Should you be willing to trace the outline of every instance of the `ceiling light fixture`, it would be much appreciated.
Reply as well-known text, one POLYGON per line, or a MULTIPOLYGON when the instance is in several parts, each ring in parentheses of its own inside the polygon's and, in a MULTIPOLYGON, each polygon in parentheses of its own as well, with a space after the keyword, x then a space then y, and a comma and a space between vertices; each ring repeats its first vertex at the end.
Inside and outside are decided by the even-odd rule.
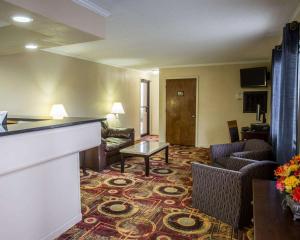
POLYGON ((33 21, 33 19, 29 17, 25 16, 17 15, 18 16, 14 16, 13 15, 12 20, 19 23, 28 23, 33 21))
POLYGON ((108 17, 111 16, 111 12, 108 10, 102 7, 98 4, 97 4, 91 0, 73 0, 73 2, 92 11, 97 14, 104 17, 108 17))
POLYGON ((29 43, 31 44, 26 44, 25 47, 27 49, 33 50, 38 48, 38 45, 37 44, 29 43))

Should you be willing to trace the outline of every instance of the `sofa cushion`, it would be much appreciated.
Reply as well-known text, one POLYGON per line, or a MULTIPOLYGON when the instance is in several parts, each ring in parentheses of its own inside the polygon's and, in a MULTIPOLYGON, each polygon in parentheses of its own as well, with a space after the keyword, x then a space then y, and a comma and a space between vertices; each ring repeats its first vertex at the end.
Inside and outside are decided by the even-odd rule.
POLYGON ((115 152, 119 151, 120 148, 118 144, 114 143, 109 143, 109 142, 106 144, 105 151, 110 152, 112 152, 117 151, 115 152))
POLYGON ((271 146, 266 142, 264 140, 258 139, 251 139, 247 140, 245 144, 243 152, 244 151, 255 151, 268 150, 272 150, 271 146))
POLYGON ((216 162, 214 162, 211 164, 209 165, 217 168, 223 168, 224 170, 225 166, 221 165, 216 162))
POLYGON ((226 166, 226 162, 228 158, 226 157, 222 158, 219 158, 215 160, 214 165, 214 166, 221 167, 225 168, 226 166))
POLYGON ((119 150, 119 149, 129 145, 131 141, 130 140, 130 139, 123 138, 119 138, 109 137, 105 139, 106 141, 106 151, 112 151, 119 150))

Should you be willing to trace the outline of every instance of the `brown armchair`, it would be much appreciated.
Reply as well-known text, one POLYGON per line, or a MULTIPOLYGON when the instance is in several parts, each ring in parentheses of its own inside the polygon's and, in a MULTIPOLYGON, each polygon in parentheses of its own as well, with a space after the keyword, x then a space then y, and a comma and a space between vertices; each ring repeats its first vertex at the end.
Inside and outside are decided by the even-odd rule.
POLYGON ((96 171, 101 171, 107 166, 115 162, 120 161, 120 149, 127 147, 134 144, 135 133, 133 128, 110 128, 105 120, 101 122, 101 126, 102 124, 101 133, 101 144, 99 147, 89 150, 85 152, 85 167, 92 169, 96 171))
POLYGON ((100 149, 100 158, 105 159, 106 164, 110 164, 112 163, 120 160, 120 155, 119 150, 134 144, 134 129, 132 128, 109 128, 106 122, 102 122, 102 132, 101 130, 102 137, 100 149))

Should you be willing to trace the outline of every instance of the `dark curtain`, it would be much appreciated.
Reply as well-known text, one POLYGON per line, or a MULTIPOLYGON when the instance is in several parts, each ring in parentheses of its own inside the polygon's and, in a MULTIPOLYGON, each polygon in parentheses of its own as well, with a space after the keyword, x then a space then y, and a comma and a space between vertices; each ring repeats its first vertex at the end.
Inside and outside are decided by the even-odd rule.
POLYGON ((272 80, 272 97, 271 101, 272 105, 271 118, 271 137, 273 149, 274 157, 274 159, 277 159, 277 145, 279 126, 279 121, 280 117, 279 115, 280 111, 279 106, 279 100, 281 99, 280 92, 281 87, 282 83, 281 79, 281 68, 282 50, 281 45, 275 47, 272 52, 272 70, 271 74, 272 80))
POLYGON ((291 157, 297 153, 298 109, 298 81, 299 35, 299 25, 297 22, 293 22, 286 25, 283 31, 283 36, 282 47, 277 47, 273 50, 272 77, 272 111, 271 134, 274 152, 277 162, 284 163, 288 161, 291 157))

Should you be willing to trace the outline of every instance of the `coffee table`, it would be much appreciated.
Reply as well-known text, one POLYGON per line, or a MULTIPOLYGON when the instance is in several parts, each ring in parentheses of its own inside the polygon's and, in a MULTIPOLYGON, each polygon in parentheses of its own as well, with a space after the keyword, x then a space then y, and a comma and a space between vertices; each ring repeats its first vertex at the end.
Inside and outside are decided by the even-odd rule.
POLYGON ((143 157, 145 162, 145 175, 149 177, 149 169, 150 167, 149 160, 151 156, 163 150, 165 150, 165 160, 167 164, 168 162, 168 150, 169 144, 164 142, 144 141, 141 142, 133 145, 126 148, 120 150, 121 156, 121 173, 124 173, 125 157, 128 156, 134 156, 143 157))

